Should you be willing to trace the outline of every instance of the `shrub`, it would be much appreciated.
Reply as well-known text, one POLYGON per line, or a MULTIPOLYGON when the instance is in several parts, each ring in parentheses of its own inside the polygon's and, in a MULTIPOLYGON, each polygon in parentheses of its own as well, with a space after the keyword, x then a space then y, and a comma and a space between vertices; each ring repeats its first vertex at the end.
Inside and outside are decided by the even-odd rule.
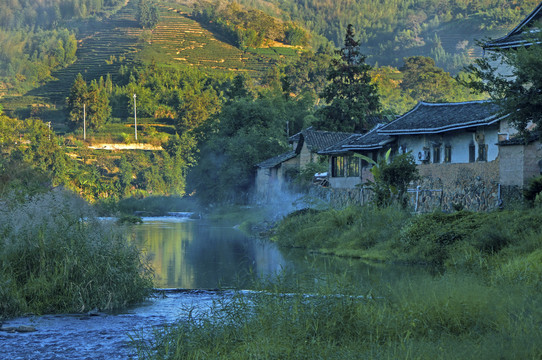
POLYGON ((26 203, 13 205, 0 210, 0 278, 11 285, 10 294, 0 294, 12 304, 9 309, 2 309, 0 316, 8 316, 23 310, 38 313, 63 312, 81 312, 97 308, 103 310, 117 309, 143 300, 149 295, 152 288, 152 280, 151 273, 147 265, 141 261, 140 252, 126 240, 125 234, 109 224, 101 222, 94 217, 87 204, 70 193, 60 191, 56 191, 35 197, 26 203))

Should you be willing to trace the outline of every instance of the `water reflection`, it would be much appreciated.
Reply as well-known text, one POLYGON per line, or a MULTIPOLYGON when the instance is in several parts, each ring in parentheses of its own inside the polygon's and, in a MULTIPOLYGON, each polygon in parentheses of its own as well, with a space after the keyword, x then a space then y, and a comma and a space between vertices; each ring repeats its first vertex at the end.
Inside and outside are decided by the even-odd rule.
POLYGON ((246 287, 255 276, 262 277, 272 276, 286 266, 286 261, 276 247, 271 243, 250 239, 236 229, 223 227, 216 227, 197 220, 183 220, 162 218, 158 220, 147 219, 143 224, 132 227, 135 241, 147 254, 155 271, 155 286, 165 288, 210 289, 219 287, 224 288, 233 288, 246 287))
POLYGON ((311 291, 315 286, 321 289, 327 287, 331 291, 338 287, 344 290, 350 286, 360 291, 371 291, 377 288, 393 286, 395 282, 408 280, 418 281, 417 277, 428 273, 429 270, 422 267, 368 263, 361 260, 311 254, 304 250, 288 249, 278 249, 273 243, 249 238, 236 229, 225 227, 218 227, 201 220, 193 220, 174 218, 146 218, 144 223, 132 228, 136 244, 146 252, 155 271, 155 286, 161 288, 205 289, 224 288, 247 289, 252 287, 254 279, 276 278, 278 274, 282 272, 281 280, 283 286, 311 291))

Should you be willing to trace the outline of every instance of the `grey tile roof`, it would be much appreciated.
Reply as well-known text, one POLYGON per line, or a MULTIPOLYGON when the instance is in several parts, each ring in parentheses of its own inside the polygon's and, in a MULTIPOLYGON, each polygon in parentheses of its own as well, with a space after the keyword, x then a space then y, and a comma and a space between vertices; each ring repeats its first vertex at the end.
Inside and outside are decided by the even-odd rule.
POLYGON ((290 137, 290 142, 298 141, 298 142, 302 139, 306 144, 309 150, 316 152, 321 149, 324 149, 341 141, 349 137, 351 133, 336 132, 326 131, 321 131, 315 130, 311 127, 310 127, 290 137))
POLYGON ((393 138, 387 135, 377 133, 379 129, 385 125, 381 124, 377 124, 372 130, 365 134, 353 134, 346 139, 336 144, 318 152, 320 154, 329 155, 343 153, 351 151, 373 150, 380 149, 385 145, 393 141, 393 138))
POLYGON ((505 36, 488 42, 482 45, 484 49, 488 50, 505 49, 531 45, 534 43, 540 44, 540 41, 533 39, 533 34, 537 32, 538 28, 534 32, 531 32, 534 23, 542 19, 542 1, 538 6, 511 31, 505 36))
POLYGON ((298 154, 294 151, 289 151, 289 152, 278 155, 272 158, 267 159, 263 161, 256 165, 257 167, 264 168, 271 168, 275 167, 283 162, 292 159, 298 154))
POLYGON ((505 117, 499 116, 499 107, 494 103, 487 101, 470 101, 472 102, 450 103, 432 103, 420 102, 411 110, 390 123, 385 125, 378 130, 378 134, 391 135, 433 134, 472 127, 490 125, 500 120, 505 117))

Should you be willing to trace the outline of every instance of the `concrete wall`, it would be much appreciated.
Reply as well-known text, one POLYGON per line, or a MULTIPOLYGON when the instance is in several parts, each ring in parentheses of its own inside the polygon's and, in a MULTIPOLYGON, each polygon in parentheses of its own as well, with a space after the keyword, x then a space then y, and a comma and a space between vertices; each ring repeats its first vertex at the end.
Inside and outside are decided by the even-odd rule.
POLYGON ((538 141, 523 145, 515 145, 501 146, 500 152, 500 181, 502 185, 509 186, 517 186, 522 187, 528 184, 531 179, 541 175, 541 169, 539 163, 542 159, 542 144, 538 141))
POLYGON ((461 208, 474 211, 486 211, 500 207, 499 180, 499 160, 494 161, 459 164, 432 164, 422 165, 418 167, 421 178, 417 183, 413 184, 412 188, 419 186, 422 192, 418 194, 418 211, 427 212, 439 207, 444 211, 450 211, 461 208))
POLYGON ((469 163, 469 144, 475 144, 475 155, 478 159, 479 147, 479 143, 487 144, 488 148, 487 161, 493 161, 498 157, 499 149, 496 144, 499 140, 498 135, 500 131, 499 125, 493 125, 495 126, 483 127, 471 131, 463 130, 452 131, 441 134, 413 135, 405 135, 397 137, 397 145, 405 151, 411 151, 415 159, 417 164, 427 163, 427 161, 421 161, 418 156, 419 153, 423 153, 424 150, 429 150, 430 156, 429 164, 435 162, 433 151, 435 144, 440 144, 440 158, 438 162, 444 162, 445 146, 451 146, 451 163, 469 163))

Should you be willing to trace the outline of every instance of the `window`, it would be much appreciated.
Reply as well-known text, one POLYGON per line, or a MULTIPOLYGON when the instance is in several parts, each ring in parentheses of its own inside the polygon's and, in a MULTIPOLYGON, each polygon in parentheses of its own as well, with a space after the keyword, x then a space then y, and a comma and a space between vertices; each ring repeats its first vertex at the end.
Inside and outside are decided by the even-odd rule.
POLYGON ((333 157, 332 158, 332 177, 343 177, 345 174, 344 157, 340 156, 335 156, 333 157))
POLYGON ((475 162, 475 144, 473 143, 472 142, 469 146, 469 162, 475 162))
POLYGON ((451 145, 446 145, 444 149, 444 162, 447 163, 451 163, 452 153, 451 145))
POLYGON ((434 146, 433 149, 433 163, 440 163, 440 154, 441 150, 440 146, 434 146))
POLYGON ((360 175, 359 164, 359 160, 357 157, 351 156, 347 158, 347 176, 350 177, 356 177, 360 175))
POLYGON ((479 144, 478 151, 478 161, 487 161, 488 145, 486 144, 479 144))

